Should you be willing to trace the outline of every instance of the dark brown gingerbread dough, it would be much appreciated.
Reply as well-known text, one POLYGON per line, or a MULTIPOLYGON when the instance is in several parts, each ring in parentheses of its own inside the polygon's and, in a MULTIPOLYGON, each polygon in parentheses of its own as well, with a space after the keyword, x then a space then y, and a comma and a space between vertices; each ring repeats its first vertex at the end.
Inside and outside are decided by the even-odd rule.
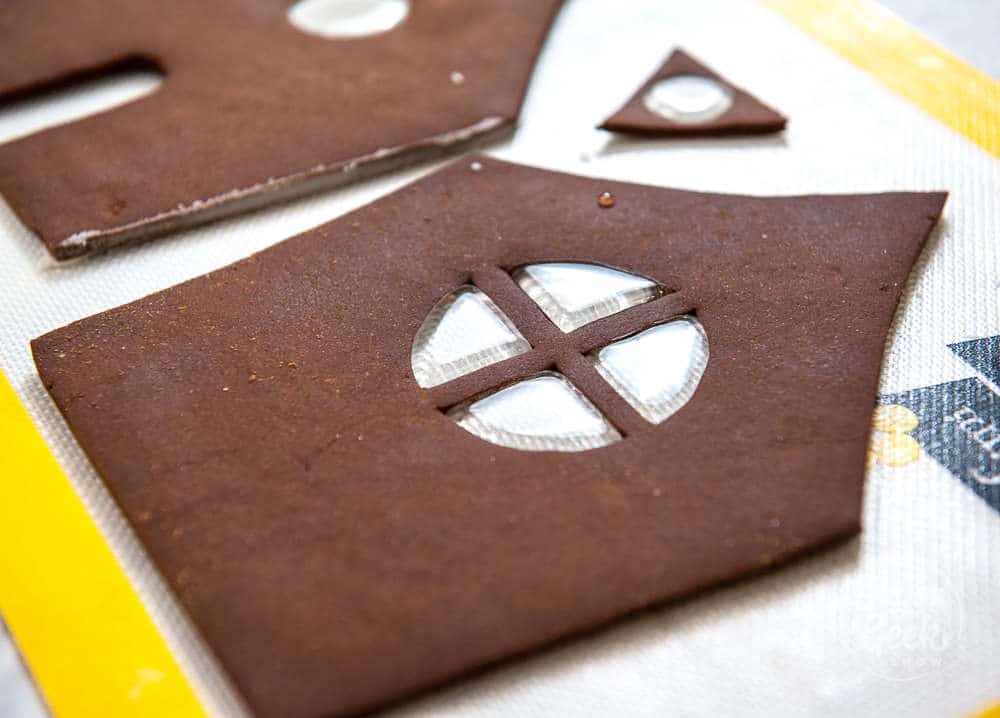
MULTIPOLYGON (((946 199, 942 192, 770 198, 705 194, 570 176, 479 158, 479 172, 466 159, 337 220, 228 267, 45 335, 32 343, 44 384, 167 580, 257 715, 309 718, 366 710, 644 607, 759 571, 858 532, 866 449, 883 345, 903 284, 946 199), (553 345, 551 325, 501 269, 543 260, 595 261, 650 277, 677 291, 635 310, 606 318, 559 339, 584 349, 635 330, 635 323, 696 311, 709 339, 711 359, 691 402, 661 426, 646 424, 624 405, 609 414, 626 436, 613 446, 572 454, 522 452, 483 442, 445 417, 439 407, 514 377, 520 357, 427 391, 418 387, 410 369, 411 343, 426 314, 446 292, 474 280, 516 319, 541 367, 553 345), (607 189, 618 199, 614 209, 598 208, 596 198, 607 189)), ((556 359, 557 366, 606 408, 609 392, 590 364, 556 359)))
POLYGON ((744 90, 734 85, 706 66, 681 50, 675 50, 664 63, 617 112, 600 125, 601 129, 623 133, 677 137, 686 136, 760 134, 778 132, 784 129, 787 123, 786 118, 744 90), (694 75, 712 78, 731 92, 732 105, 718 117, 694 124, 675 122, 648 109, 644 103, 645 94, 659 82, 672 76, 694 75))
POLYGON ((437 156, 510 131, 515 123, 535 59, 561 0, 413 0, 409 16, 397 27, 382 35, 353 39, 331 39, 303 33, 287 20, 288 0, 74 0, 5 0, 0 6, 0 102, 130 62, 146 61, 162 68, 167 78, 157 92, 124 106, 0 146, 0 192, 57 259, 197 224, 254 207, 355 180, 405 163, 437 156))

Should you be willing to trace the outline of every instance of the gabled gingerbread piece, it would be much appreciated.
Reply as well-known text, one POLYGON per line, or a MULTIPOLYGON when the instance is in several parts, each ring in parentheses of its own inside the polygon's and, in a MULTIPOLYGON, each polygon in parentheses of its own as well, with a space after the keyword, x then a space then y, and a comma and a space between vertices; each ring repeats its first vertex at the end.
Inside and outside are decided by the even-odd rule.
POLYGON ((758 134, 779 132, 785 128, 787 121, 785 117, 744 90, 734 85, 703 64, 681 50, 675 50, 659 70, 651 76, 620 110, 601 124, 599 128, 615 132, 668 137, 758 134), (679 82, 691 83, 691 88, 677 88, 674 92, 682 104, 678 107, 670 104, 671 89, 667 85, 660 98, 651 93, 664 81, 679 82), (701 87, 693 86, 702 77, 710 81, 701 87))
POLYGON ((157 92, 113 110, 0 145, 0 191, 20 218, 39 235, 54 258, 61 259, 182 228, 302 194, 360 179, 377 172, 441 155, 510 131, 515 124, 535 58, 561 0, 419 0, 399 26, 379 36, 333 40, 296 29, 285 16, 290 3, 271 0, 74 0, 6 0, 0 8, 0 102, 130 63, 156 64, 166 75, 157 92))
POLYGON ((884 342, 907 276, 943 206, 943 192, 765 198, 708 194, 576 177, 480 158, 455 164, 335 221, 217 271, 35 339, 34 357, 45 386, 177 596, 257 716, 317 718, 367 710, 632 612, 773 567, 858 532, 869 430, 884 342), (503 448, 467 432, 448 412, 456 404, 551 369, 562 374, 613 423, 621 440, 576 454, 503 448), (587 358, 593 349, 676 317, 695 315, 710 345, 707 366, 689 402, 662 424, 649 423, 616 394, 587 358), (470 283, 491 299, 528 343, 518 355, 427 389, 418 385, 410 361, 415 337, 439 299, 470 283), (664 289, 644 303, 567 332, 557 327, 511 277, 524 264, 553 261, 598 263, 651 279, 664 289), (614 194, 614 207, 598 206, 603 192, 614 194))

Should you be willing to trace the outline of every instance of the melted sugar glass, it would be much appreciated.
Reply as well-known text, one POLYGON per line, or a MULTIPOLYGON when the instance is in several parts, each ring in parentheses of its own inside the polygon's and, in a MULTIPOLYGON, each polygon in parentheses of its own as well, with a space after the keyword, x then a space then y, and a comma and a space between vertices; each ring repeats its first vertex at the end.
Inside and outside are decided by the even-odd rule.
POLYGON ((411 351, 411 366, 419 386, 426 388, 435 386, 530 350, 530 346, 513 324, 499 309, 488 296, 476 287, 465 285, 441 299, 427 316, 418 332, 411 351))
POLYGON ((491 443, 511 448, 532 451, 579 451, 601 447, 619 441, 621 437, 596 408, 562 374, 547 372, 506 387, 482 399, 452 410, 448 415, 469 432, 491 443))
POLYGON ((409 13, 409 0, 297 0, 288 11, 288 19, 294 26, 307 33, 330 38, 355 38, 369 36, 389 31, 401 23, 409 13))
POLYGON ((698 75, 679 75, 657 82, 644 96, 644 104, 650 111, 674 122, 692 124, 707 122, 720 116, 732 106, 733 100, 730 90, 714 79, 698 75))
POLYGON ((645 419, 654 424, 662 423, 684 405, 692 396, 700 380, 708 361, 708 342, 701 324, 693 317, 683 317, 650 328, 600 349, 592 356, 599 374, 645 419))
MULTIPOLYGON (((623 438, 599 410, 564 375, 551 371, 520 380, 475 400, 466 401, 446 413, 468 432, 497 445, 528 451, 579 451, 603 447, 623 438)), ((647 421, 658 425, 688 402, 698 385, 708 360, 708 342, 698 319, 688 316, 655 325, 603 347, 588 355, 600 375, 647 421)), ((427 389, 532 350, 515 325, 480 288, 465 284, 439 300, 422 323, 411 349, 411 365, 418 385, 427 389)), ((520 266, 510 274, 517 284, 564 333, 662 296, 665 289, 650 279, 612 268, 587 263, 553 262, 520 266)))
POLYGON ((512 276, 522 289, 563 332, 568 333, 592 322, 661 296, 665 291, 656 283, 643 277, 600 265, 562 262, 526 265, 515 270, 512 276))

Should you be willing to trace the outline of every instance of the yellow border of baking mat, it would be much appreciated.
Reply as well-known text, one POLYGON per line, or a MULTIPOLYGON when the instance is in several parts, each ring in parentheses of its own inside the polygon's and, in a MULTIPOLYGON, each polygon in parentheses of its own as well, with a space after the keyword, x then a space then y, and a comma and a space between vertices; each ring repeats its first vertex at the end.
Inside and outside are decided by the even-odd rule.
MULTIPOLYGON (((1 372, 0 375, 0 421, 11 448, 0 457, 0 609, 48 704, 57 716, 114 718, 127 716, 183 718, 206 715, 128 580, 1 372)), ((1000 84, 927 39, 880 6, 868 0, 758 0, 992 154, 1000 158, 1000 84)), ((981 714, 980 718, 1000 718, 1000 706, 981 714)))
POLYGON ((904 97, 995 156, 1000 158, 1000 83, 925 37, 887 9, 871 0, 758 0, 763 4, 872 75, 896 93, 904 97))
POLYGON ((206 715, 120 566, 3 374, 0 372, 0 423, 8 447, 0 456, 0 610, 43 694, 43 698, 56 716, 174 718, 206 715))

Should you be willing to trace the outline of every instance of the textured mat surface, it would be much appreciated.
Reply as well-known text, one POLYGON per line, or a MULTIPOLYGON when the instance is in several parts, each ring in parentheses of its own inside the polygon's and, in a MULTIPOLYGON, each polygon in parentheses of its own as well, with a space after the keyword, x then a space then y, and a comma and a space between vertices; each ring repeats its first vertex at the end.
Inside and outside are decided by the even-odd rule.
MULTIPOLYGON (((1000 335, 1000 305, 995 302, 1000 183, 997 160, 759 4, 723 0, 681 5, 656 1, 621 3, 610 13, 602 0, 575 0, 561 13, 540 60, 516 136, 494 150, 498 157, 545 167, 634 182, 718 192, 784 194, 951 189, 945 212, 906 291, 885 353, 880 390, 886 396, 972 378, 976 373, 948 345, 1000 335), (593 128, 657 65, 669 46, 683 46, 738 85, 746 86, 794 119, 780 137, 664 142, 615 139, 593 128)), ((963 716, 995 700, 1000 671, 996 586, 1000 584, 998 513, 924 449, 906 466, 871 466, 863 513, 865 529, 857 542, 804 564, 645 616, 466 682, 396 711, 406 716, 601 715, 623 710, 638 716, 733 714, 753 716, 963 716)), ((137 587, 200 694, 219 714, 229 713, 196 642, 37 378, 27 341, 63 325, 210 271, 358 207, 428 170, 424 166, 81 262, 53 266, 41 244, 0 203, 0 235, 7 251, 0 272, 4 309, 0 326, 0 364, 137 587)), ((8 126, 23 121, 2 115, 8 126)))

